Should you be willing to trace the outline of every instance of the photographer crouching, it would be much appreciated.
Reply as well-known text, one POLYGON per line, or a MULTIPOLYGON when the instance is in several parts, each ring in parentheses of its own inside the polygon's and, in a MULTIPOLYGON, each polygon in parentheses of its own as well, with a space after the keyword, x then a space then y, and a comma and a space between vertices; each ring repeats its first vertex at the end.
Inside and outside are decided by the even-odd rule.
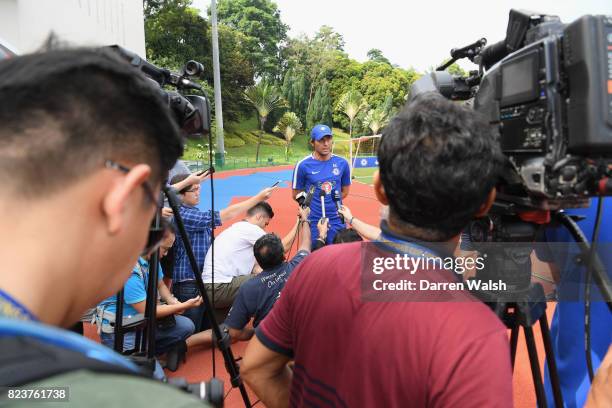
POLYGON ((166 102, 160 96, 157 88, 138 71, 108 51, 79 49, 75 50, 55 50, 17 57, 0 62, 0 205, 2 211, 0 257, 4 263, 0 281, 0 384, 5 387, 30 386, 63 386, 67 388, 70 404, 77 406, 107 405, 118 406, 130 400, 130 405, 202 406, 195 397, 161 383, 139 376, 135 365, 103 346, 62 329, 76 323, 84 311, 117 292, 126 281, 145 246, 161 185, 182 151, 179 131, 166 102))

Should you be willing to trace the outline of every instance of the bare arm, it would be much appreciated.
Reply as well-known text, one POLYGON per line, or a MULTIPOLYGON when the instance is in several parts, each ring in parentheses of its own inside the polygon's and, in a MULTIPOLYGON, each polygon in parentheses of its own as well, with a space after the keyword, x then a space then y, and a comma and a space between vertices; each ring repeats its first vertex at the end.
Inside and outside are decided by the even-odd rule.
POLYGON ((370 240, 374 240, 378 238, 381 232, 381 229, 375 226, 366 223, 360 220, 353 216, 349 208, 343 205, 338 212, 343 215, 346 221, 351 224, 352 228, 364 238, 370 240))
POLYGON ((272 192, 277 188, 275 187, 271 188, 266 188, 256 195, 248 199, 241 202, 228 207, 220 211, 221 222, 224 223, 237 216, 245 212, 259 202, 267 200, 271 196, 272 192))
POLYGON ((342 199, 344 199, 349 195, 350 185, 345 185, 347 186, 343 186, 341 190, 342 195, 342 199))
POLYGON ((289 358, 273 351, 264 346, 256 337, 253 337, 249 343, 243 361, 241 368, 241 373, 245 381, 266 406, 270 408, 285 407, 289 406, 290 387, 292 378, 292 373, 287 366, 289 358))
POLYGON ((240 330, 231 328, 229 328, 229 333, 232 340, 232 342, 239 341, 247 341, 249 340, 253 337, 254 333, 254 329, 249 327, 250 328, 244 328, 240 330))
POLYGON ((310 212, 310 208, 299 208, 299 220, 301 225, 301 229, 300 231, 302 235, 302 239, 299 246, 298 251, 306 251, 311 252, 311 235, 310 222, 309 224, 308 219, 310 212))
POLYGON ((284 251, 285 252, 289 251, 292 244, 297 233, 298 229, 300 223, 298 218, 291 229, 287 235, 282 238, 282 242, 284 251))
MULTIPOLYGON (((179 314, 185 310, 190 308, 199 306, 202 302, 202 297, 196 297, 185 302, 173 304, 164 305, 158 304, 156 308, 156 317, 159 318, 165 317, 170 315, 179 314)), ((145 309, 146 301, 142 301, 131 305, 140 313, 144 313, 145 309)))
POLYGON ((164 280, 160 280, 158 284, 158 292, 160 296, 161 299, 165 302, 170 305, 173 304, 180 303, 171 293, 168 288, 163 281, 164 280))
POLYGON ((188 177, 181 181, 172 185, 173 188, 179 191, 194 184, 200 184, 209 174, 208 169, 200 175, 197 174, 200 172, 191 173, 188 177))

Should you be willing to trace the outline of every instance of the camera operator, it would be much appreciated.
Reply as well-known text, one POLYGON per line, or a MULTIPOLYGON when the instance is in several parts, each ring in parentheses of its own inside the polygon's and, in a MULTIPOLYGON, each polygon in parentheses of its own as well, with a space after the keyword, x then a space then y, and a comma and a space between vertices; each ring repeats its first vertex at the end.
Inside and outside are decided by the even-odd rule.
MULTIPOLYGON (((311 401, 328 400, 343 406, 389 406, 512 407, 512 375, 506 328, 486 305, 476 301, 450 302, 364 302, 361 297, 362 264, 361 243, 324 247, 305 259, 293 273, 272 311, 257 328, 245 354, 241 371, 246 381, 267 407, 307 404, 311 401), (286 367, 291 358, 296 361, 293 372, 286 367)), ((381 223, 382 234, 376 245, 382 248, 405 248, 410 253, 423 250, 414 241, 434 241, 451 253, 456 246, 460 232, 474 216, 482 216, 488 211, 495 197, 495 186, 501 162, 501 153, 487 123, 476 113, 433 94, 424 94, 416 99, 385 128, 379 151, 380 173, 374 176, 375 193, 379 201, 390 206, 388 220, 381 223)))
MULTIPOLYGON (((178 192, 182 201, 180 210, 184 225, 193 249, 199 271, 203 270, 205 257, 211 245, 211 238, 212 234, 211 223, 213 219, 212 211, 201 211, 197 206, 200 202, 200 184, 189 184, 178 192)), ((179 235, 174 245, 175 259, 172 290, 175 296, 181 301, 186 301, 198 296, 199 292, 191 266, 188 259, 183 241, 179 235)), ((220 211, 215 211, 214 218, 215 227, 220 225, 245 212, 259 202, 267 200, 275 189, 275 188, 265 188, 256 195, 220 211)), ((195 333, 201 331, 204 315, 204 305, 188 310, 183 314, 192 320, 195 326, 195 333)), ((190 174, 179 174, 171 179, 171 184, 175 185, 190 177, 190 174)))
POLYGON ((5 386, 68 386, 71 405, 80 406, 104 405, 117 406, 129 401, 132 407, 158 405, 202 406, 194 397, 152 380, 134 376, 135 366, 116 353, 73 333, 53 327, 68 327, 74 324, 85 310, 118 291, 127 279, 146 243, 161 184, 182 152, 182 143, 172 114, 154 86, 144 76, 120 59, 101 50, 78 49, 74 50, 55 50, 13 58, 0 62, 0 205, 3 215, 0 226, 4 232, 0 252, 5 272, 0 275, 0 382, 5 386))

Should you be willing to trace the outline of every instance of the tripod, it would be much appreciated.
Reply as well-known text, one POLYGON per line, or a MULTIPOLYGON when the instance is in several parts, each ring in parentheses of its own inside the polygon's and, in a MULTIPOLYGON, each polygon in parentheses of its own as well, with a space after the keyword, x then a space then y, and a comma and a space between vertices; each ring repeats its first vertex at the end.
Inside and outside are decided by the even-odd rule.
POLYGON ((548 406, 543 384, 533 327, 539 321, 553 392, 555 406, 563 408, 563 400, 550 333, 546 311, 546 304, 544 300, 544 292, 540 284, 531 284, 528 289, 513 293, 511 301, 486 302, 489 306, 511 331, 510 343, 512 368, 514 369, 519 332, 522 327, 525 336, 525 340, 528 352, 531 370, 538 406, 543 408, 548 406))
POLYGON ((488 223, 477 222, 470 226, 470 238, 476 237, 480 241, 484 241, 488 243, 477 245, 479 251, 489 255, 485 270, 476 276, 481 279, 492 279, 501 278, 508 283, 509 290, 501 292, 478 291, 473 294, 490 307, 511 332, 510 344, 512 368, 514 369, 519 332, 522 327, 525 337, 525 341, 528 352, 532 377, 538 406, 542 408, 548 406, 544 388, 533 328, 537 321, 540 324, 542 339, 549 371, 555 406, 563 408, 563 400, 546 312, 546 298, 541 284, 531 284, 531 254, 534 249, 533 245, 542 226, 532 222, 521 221, 513 206, 506 206, 499 203, 494 209, 488 223), (504 243, 503 247, 498 245, 504 243))

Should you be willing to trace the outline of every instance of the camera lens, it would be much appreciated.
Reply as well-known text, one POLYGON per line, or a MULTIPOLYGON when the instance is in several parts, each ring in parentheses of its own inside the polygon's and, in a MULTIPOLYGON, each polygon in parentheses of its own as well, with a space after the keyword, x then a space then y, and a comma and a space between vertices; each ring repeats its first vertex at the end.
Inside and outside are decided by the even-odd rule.
POLYGON ((203 65, 197 61, 191 60, 186 63, 185 68, 185 73, 190 76, 198 76, 202 74, 204 70, 203 65))

